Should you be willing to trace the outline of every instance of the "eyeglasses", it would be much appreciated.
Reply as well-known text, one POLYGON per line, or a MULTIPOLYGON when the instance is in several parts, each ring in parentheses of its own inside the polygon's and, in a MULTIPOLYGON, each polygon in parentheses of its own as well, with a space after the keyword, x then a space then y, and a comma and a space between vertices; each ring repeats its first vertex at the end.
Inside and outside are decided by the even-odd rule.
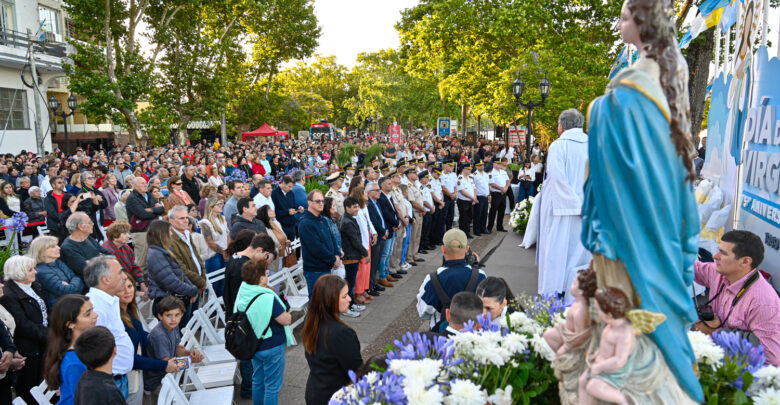
POLYGON ((179 186, 183 184, 182 182, 176 182, 178 183, 173 183, 173 185, 179 185, 179 186))
POLYGON ((316 204, 323 203, 324 203, 324 200, 311 200, 312 203, 318 203, 316 204))

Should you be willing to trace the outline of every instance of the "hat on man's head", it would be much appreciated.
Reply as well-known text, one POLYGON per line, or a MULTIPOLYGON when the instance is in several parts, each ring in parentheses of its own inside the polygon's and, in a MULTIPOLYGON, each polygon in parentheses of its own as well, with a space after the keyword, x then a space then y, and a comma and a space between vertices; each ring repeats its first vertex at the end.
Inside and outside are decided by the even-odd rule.
POLYGON ((338 180, 340 177, 341 172, 336 171, 328 176, 326 179, 326 180, 329 184, 334 182, 338 180))
POLYGON ((459 229, 453 228, 446 232, 443 237, 443 245, 448 248, 453 249, 463 249, 467 248, 468 244, 466 235, 463 231, 459 229))
POLYGON ((462 170, 465 169, 473 170, 473 167, 471 163, 465 162, 461 167, 462 170))
POLYGON ((453 160, 451 159, 450 159, 443 160, 442 164, 447 165, 454 166, 455 164, 453 160))
POLYGON ((385 163, 386 164, 381 165, 380 167, 380 171, 384 171, 389 170, 390 166, 389 165, 385 163))
POLYGON ((416 174, 416 169, 414 168, 410 168, 404 171, 405 176, 406 175, 414 173, 416 174))
POLYGON ((404 158, 400 158, 402 159, 397 160, 397 167, 401 167, 405 165, 406 163, 406 159, 404 158))
POLYGON ((442 174, 442 167, 438 165, 433 167, 431 173, 435 172, 436 173, 440 175, 442 174))
POLYGON ((354 168, 351 162, 350 162, 345 165, 344 165, 342 169, 346 171, 346 170, 353 169, 354 169, 354 168))
POLYGON ((387 174, 386 173, 386 177, 391 177, 399 175, 398 170, 397 172, 395 168, 391 168, 387 174))
POLYGON ((421 179, 425 178, 430 176, 430 173, 426 170, 424 170, 419 173, 418 172, 418 177, 421 179))
POLYGON ((480 160, 473 165, 475 166, 484 166, 485 164, 486 163, 482 160, 480 160))

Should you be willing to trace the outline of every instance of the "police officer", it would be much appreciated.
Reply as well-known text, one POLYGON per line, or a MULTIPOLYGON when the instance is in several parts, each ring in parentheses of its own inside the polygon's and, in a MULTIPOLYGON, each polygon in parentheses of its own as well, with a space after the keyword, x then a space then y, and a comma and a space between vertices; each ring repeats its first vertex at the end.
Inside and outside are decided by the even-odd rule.
POLYGON ((330 186, 330 188, 324 196, 333 198, 333 205, 336 209, 340 217, 344 215, 344 208, 343 206, 344 196, 339 190, 343 183, 344 178, 342 177, 340 172, 335 172, 326 178, 326 180, 330 186))
POLYGON ((486 228, 488 216, 488 212, 490 200, 489 185, 489 176, 484 170, 485 161, 479 161, 475 164, 477 171, 472 175, 474 182, 478 203, 474 206, 473 225, 474 235, 477 236, 488 233, 486 228))
MULTIPOLYGON (((455 202, 457 194, 457 176, 454 172, 454 162, 451 160, 444 160, 443 163, 441 180, 444 197, 445 206, 443 215, 445 224, 444 231, 451 229, 454 218, 455 202)), ((442 232, 440 237, 443 237, 444 232, 442 232)))
POLYGON ((432 188, 430 183, 431 177, 427 170, 423 170, 418 174, 423 203, 426 213, 423 217, 422 232, 421 234, 420 249, 427 251, 435 248, 431 244, 431 231, 433 224, 433 217, 436 211, 434 204, 432 188))
POLYGON ((347 163, 343 168, 344 172, 345 170, 344 180, 339 190, 342 194, 342 195, 346 197, 348 193, 348 189, 352 179, 355 173, 355 169, 351 163, 347 163))
POLYGON ((473 217, 473 209, 474 205, 478 204, 478 200, 476 196, 476 191, 472 174, 471 176, 472 167, 470 163, 465 163, 463 167, 460 175, 457 180, 457 202, 459 213, 459 227, 466 235, 468 239, 473 237, 470 233, 470 227, 473 217))
POLYGON ((429 173, 433 176, 429 184, 434 205, 435 210, 432 217, 432 223, 430 240, 430 244, 433 246, 441 245, 443 234, 444 234, 445 208, 444 196, 441 182, 442 168, 438 166, 432 165, 429 173))
POLYGON ((505 157, 499 161, 494 162, 493 170, 489 174, 489 180, 491 195, 491 203, 487 226, 488 233, 492 232, 494 221, 498 232, 507 232, 503 227, 503 220, 506 208, 506 197, 507 191, 511 190, 510 180, 505 169, 507 163, 505 157))

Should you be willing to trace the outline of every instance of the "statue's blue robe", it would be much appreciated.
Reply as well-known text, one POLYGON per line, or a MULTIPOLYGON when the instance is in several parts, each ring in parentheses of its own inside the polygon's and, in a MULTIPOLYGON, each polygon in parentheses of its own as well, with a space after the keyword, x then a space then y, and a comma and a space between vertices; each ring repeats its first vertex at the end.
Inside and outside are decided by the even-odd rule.
POLYGON ((589 174, 584 187, 582 243, 590 251, 624 263, 639 300, 639 307, 645 310, 664 314, 667 318, 651 335, 681 386, 695 400, 701 402, 704 394, 694 371, 695 357, 686 332, 697 318, 690 287, 693 280, 693 264, 698 252, 699 219, 692 184, 685 181, 687 173, 670 138, 669 108, 661 88, 643 71, 626 69, 613 79, 606 94, 593 101, 588 113, 589 155, 589 174))

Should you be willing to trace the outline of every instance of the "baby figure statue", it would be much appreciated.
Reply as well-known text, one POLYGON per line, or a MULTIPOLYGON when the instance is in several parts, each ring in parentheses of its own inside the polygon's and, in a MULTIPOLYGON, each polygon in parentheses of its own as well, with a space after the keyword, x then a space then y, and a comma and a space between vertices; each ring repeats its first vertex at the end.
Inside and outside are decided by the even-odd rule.
POLYGON ((634 365, 633 360, 637 338, 626 316, 626 312, 629 308, 629 302, 627 297, 619 288, 607 287, 596 291, 595 296, 599 319, 606 324, 602 332, 599 347, 593 354, 590 364, 590 369, 581 376, 579 386, 579 404, 595 404, 597 400, 620 404, 629 404, 627 397, 621 391, 625 381, 630 376, 634 365))
POLYGON ((586 361, 587 351, 591 341, 594 323, 590 313, 590 301, 597 289, 597 283, 596 272, 591 268, 579 271, 570 289, 574 302, 567 311, 565 321, 557 324, 543 333, 544 338, 556 354, 553 364, 555 375, 559 382, 559 398, 562 405, 574 405, 578 403, 578 380, 586 368, 586 361))

